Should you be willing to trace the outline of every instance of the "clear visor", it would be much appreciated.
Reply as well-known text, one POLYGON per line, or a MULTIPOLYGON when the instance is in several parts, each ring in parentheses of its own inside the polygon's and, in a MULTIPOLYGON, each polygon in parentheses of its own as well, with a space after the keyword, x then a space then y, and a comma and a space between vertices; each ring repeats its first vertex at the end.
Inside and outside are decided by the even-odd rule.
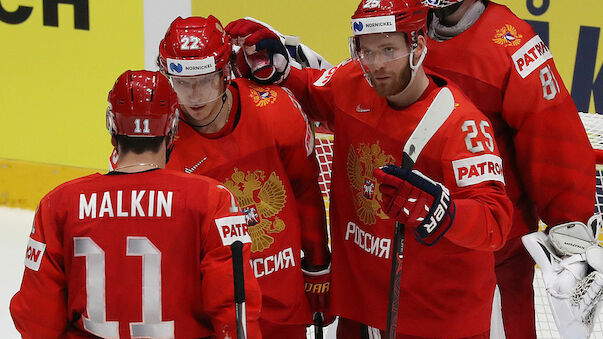
POLYGON ((395 42, 394 41, 388 42, 388 39, 396 33, 377 33, 386 38, 387 39, 381 39, 378 44, 373 43, 361 44, 361 36, 353 36, 349 38, 349 42, 350 52, 353 59, 358 60, 365 71, 377 64, 381 64, 391 62, 408 56, 411 52, 408 45, 401 45, 399 41, 395 42))
POLYGON ((201 106, 220 98, 226 90, 226 85, 224 81, 223 70, 219 70, 208 74, 193 76, 178 76, 170 75, 169 78, 176 93, 180 104, 186 106, 201 106))

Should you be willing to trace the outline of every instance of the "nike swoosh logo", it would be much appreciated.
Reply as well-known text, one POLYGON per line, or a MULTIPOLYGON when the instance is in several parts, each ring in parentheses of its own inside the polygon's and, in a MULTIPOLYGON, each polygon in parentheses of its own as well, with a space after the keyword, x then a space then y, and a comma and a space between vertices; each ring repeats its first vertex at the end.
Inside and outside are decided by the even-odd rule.
POLYGON ((185 167, 184 170, 185 172, 189 174, 195 171, 207 158, 208 157, 205 157, 202 159, 193 166, 189 168, 185 167))
POLYGON ((360 104, 358 104, 356 108, 356 111, 360 113, 368 112, 372 110, 369 108, 362 108, 360 104))

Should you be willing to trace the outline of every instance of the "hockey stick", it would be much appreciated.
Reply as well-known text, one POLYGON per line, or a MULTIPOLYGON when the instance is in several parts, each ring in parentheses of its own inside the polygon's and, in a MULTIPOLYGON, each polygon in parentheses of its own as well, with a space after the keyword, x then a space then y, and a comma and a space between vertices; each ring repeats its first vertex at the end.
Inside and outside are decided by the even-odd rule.
POLYGON ((323 324, 324 322, 322 314, 323 313, 317 312, 315 313, 314 314, 314 321, 315 339, 323 339, 323 324))
MULTIPOLYGON (((425 146, 450 115, 454 107, 454 98, 448 87, 443 87, 436 96, 403 148, 402 168, 412 169, 419 155, 425 146)), ((391 339, 395 339, 397 326, 400 290, 405 226, 396 221, 394 234, 392 262, 390 276, 387 319, 386 338, 391 339)))
POLYGON ((238 240, 231 244, 231 248, 233 264, 234 293, 236 322, 237 334, 237 338, 241 339, 245 339, 247 330, 246 327, 245 294, 244 283, 243 258, 242 251, 243 243, 238 240))

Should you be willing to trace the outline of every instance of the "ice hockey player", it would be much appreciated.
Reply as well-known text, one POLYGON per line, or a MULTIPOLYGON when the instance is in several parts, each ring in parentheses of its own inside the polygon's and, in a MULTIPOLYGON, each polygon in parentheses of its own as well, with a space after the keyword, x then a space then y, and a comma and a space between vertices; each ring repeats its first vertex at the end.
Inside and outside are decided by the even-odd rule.
POLYGON ((495 253, 497 282, 501 294, 504 329, 508 339, 536 339, 533 289, 534 263, 520 241, 521 236, 538 230, 539 218, 549 225, 580 221, 584 224, 593 213, 595 190, 595 165, 592 150, 574 104, 559 75, 549 48, 527 23, 516 16, 506 7, 490 1, 472 0, 424 0, 433 8, 429 28, 428 48, 430 52, 425 59, 425 66, 455 82, 490 120, 504 165, 507 193, 514 204, 513 225, 506 245, 495 253))
POLYGON ((216 17, 203 17, 178 18, 171 25, 160 45, 159 56, 162 71, 168 76, 177 92, 184 119, 177 134, 174 149, 167 167, 189 173, 207 175, 221 182, 234 194, 246 216, 249 233, 252 239, 251 264, 261 288, 263 299, 260 324, 264 338, 306 338, 306 325, 312 323, 313 312, 326 311, 326 301, 330 279, 330 257, 323 200, 317 180, 319 171, 314 151, 314 135, 305 114, 290 92, 277 86, 259 85, 247 79, 231 80, 230 60, 232 49, 231 40, 216 17))
MULTIPOLYGON (((230 192, 215 180, 164 169, 166 157, 178 125, 178 106, 177 97, 168 80, 159 72, 141 71, 126 71, 117 80, 109 95, 107 125, 113 145, 119 150, 120 164, 115 170, 103 175, 97 173, 68 182, 56 188, 42 199, 36 212, 26 252, 24 276, 20 290, 12 299, 10 309, 16 328, 24 338, 88 338, 92 336, 106 338, 195 338, 211 336, 218 338, 236 338, 233 268, 230 244, 238 240, 243 241, 243 262, 249 261, 251 239, 246 230, 245 219, 230 192)), ((250 267, 244 264, 248 338, 260 338, 258 319, 261 302, 259 287, 250 267)))
POLYGON ((495 285, 493 252, 504 244, 510 225, 511 203, 505 193, 502 164, 489 122, 455 87, 436 75, 423 71, 422 62, 426 51, 424 32, 427 10, 418 0, 377 1, 363 0, 352 17, 354 36, 350 39, 353 58, 327 71, 291 68, 287 79, 287 69, 277 62, 283 58, 271 56, 280 42, 276 35, 257 22, 241 19, 227 25, 227 31, 236 39, 245 39, 241 51, 250 55, 239 57, 239 73, 254 77, 259 69, 263 79, 268 72, 254 64, 258 55, 268 55, 274 63, 275 79, 282 78, 313 119, 324 121, 334 129, 335 137, 331 199, 332 276, 331 308, 339 317, 338 338, 377 337, 385 329, 395 220, 406 224, 397 331, 399 338, 489 338, 491 300, 495 285), (439 106, 437 95, 450 96, 452 113, 423 149, 412 172, 400 168, 403 146, 425 113, 432 105, 439 106), (428 232, 421 232, 434 220, 428 232))

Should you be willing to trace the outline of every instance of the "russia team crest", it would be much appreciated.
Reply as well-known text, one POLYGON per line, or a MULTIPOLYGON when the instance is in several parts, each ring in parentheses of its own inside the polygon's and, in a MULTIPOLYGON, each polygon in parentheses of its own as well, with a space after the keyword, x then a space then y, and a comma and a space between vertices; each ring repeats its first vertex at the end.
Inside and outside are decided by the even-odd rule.
POLYGON ((352 144, 348 153, 347 166, 347 173, 351 188, 354 193, 353 198, 354 203, 358 217, 365 225, 372 225, 376 223, 377 217, 383 219, 390 219, 381 209, 380 202, 382 199, 376 179, 373 174, 373 169, 380 167, 387 164, 395 163, 395 157, 385 154, 378 142, 372 145, 360 144, 355 148, 352 144))
POLYGON ((495 43, 506 47, 517 46, 521 43, 522 35, 518 33, 516 28, 510 24, 506 24, 501 28, 496 30, 495 37, 491 40, 495 43))

